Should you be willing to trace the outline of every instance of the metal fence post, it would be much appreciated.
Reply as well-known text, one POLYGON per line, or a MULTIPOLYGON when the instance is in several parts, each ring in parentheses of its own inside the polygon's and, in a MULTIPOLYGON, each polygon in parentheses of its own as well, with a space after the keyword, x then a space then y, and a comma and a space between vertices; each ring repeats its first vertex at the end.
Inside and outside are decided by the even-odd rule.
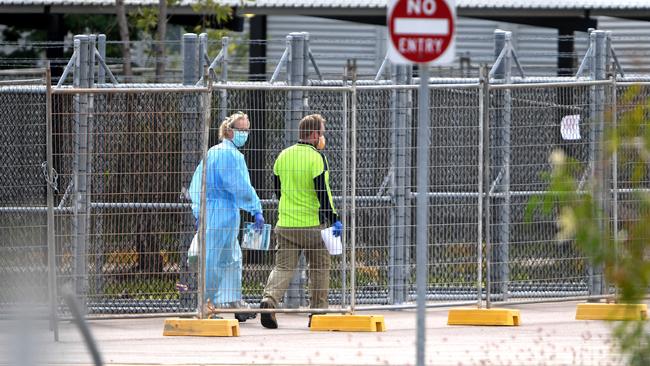
MULTIPOLYGON (((287 64, 287 84, 291 86, 299 86, 306 85, 307 77, 305 67, 308 55, 305 52, 305 33, 290 33, 287 37, 287 41, 290 52, 287 64)), ((285 128, 285 137, 287 146, 292 143, 298 140, 298 125, 303 113, 303 96, 304 92, 300 90, 291 90, 289 93, 289 114, 285 128)))
MULTIPOLYGON (((293 86, 299 86, 306 85, 307 75, 305 68, 307 61, 307 55, 305 51, 306 33, 296 33, 290 33, 287 37, 287 41, 290 48, 290 56, 287 65, 287 84, 293 86)), ((298 141, 298 126, 303 114, 303 96, 304 92, 300 90, 291 90, 288 92, 289 112, 285 127, 285 147, 297 141, 298 141)), ((306 305, 306 296, 305 292, 306 276, 306 260, 303 252, 300 257, 298 268, 293 278, 285 295, 285 306, 289 308, 296 308, 302 305, 306 305)))
MULTIPOLYGON (((498 295, 500 300, 507 300, 508 294, 509 268, 509 247, 511 212, 510 181, 511 115, 512 111, 511 96, 511 90, 504 90, 499 93, 498 105, 495 112, 495 141, 496 145, 494 165, 498 170, 494 180, 493 187, 488 194, 499 193, 499 203, 495 208, 495 216, 497 223, 494 236, 496 245, 492 245, 492 262, 497 264, 488 276, 488 281, 494 281, 490 285, 492 292, 498 295)), ((500 64, 496 66, 494 78, 502 80, 506 83, 511 83, 511 52, 507 49, 500 64)), ((495 61, 505 48, 511 47, 511 32, 500 30, 494 30, 495 61)), ((490 221, 486 225, 486 230, 490 230, 490 221)), ((490 298, 487 298, 487 305, 490 306, 490 298)))
POLYGON ((197 82, 199 73, 197 59, 197 35, 193 33, 184 33, 182 40, 183 62, 183 85, 193 85, 197 82))
MULTIPOLYGON (((604 215, 607 211, 605 196, 605 190, 607 179, 605 166, 604 135, 605 103, 605 85, 598 85, 591 87, 591 98, 592 104, 590 107, 591 112, 590 147, 590 161, 592 165, 591 175, 594 186, 594 199, 596 200, 597 208, 601 210, 598 214, 599 229, 602 235, 605 233, 605 220, 604 215)), ((605 80, 608 55, 607 52, 607 39, 605 31, 595 30, 590 35, 590 41, 593 48, 590 74, 592 80, 605 80)), ((590 280, 589 291, 589 295, 600 295, 604 293, 603 269, 601 265, 597 266, 592 263, 589 266, 589 276, 590 280)))
MULTIPOLYGON (((87 94, 87 128, 86 137, 87 141, 86 166, 86 190, 87 194, 86 207, 86 226, 89 231, 92 227, 92 203, 93 181, 93 148, 94 144, 93 140, 94 124, 94 94, 87 94)), ((103 256, 101 252, 103 250, 103 246, 98 245, 97 239, 98 235, 89 234, 88 239, 88 244, 90 248, 89 254, 92 254, 94 258, 94 272, 89 274, 93 280, 89 280, 89 285, 92 283, 91 293, 103 293, 101 290, 103 286, 103 277, 101 276, 102 260, 103 256)), ((88 36, 88 54, 89 58, 88 65, 88 88, 94 88, 95 84, 95 72, 97 61, 95 55, 97 36, 93 34, 88 36)), ((104 69, 100 66, 99 69, 104 69)))
MULTIPOLYGON (((99 34, 97 37, 97 45, 98 51, 102 59, 106 60, 106 34, 99 34)), ((98 66, 97 83, 100 84, 104 84, 106 81, 106 73, 104 67, 98 66)))
MULTIPOLYGON (((392 304, 400 304, 406 301, 408 286, 407 282, 409 277, 407 261, 408 257, 406 235, 406 178, 407 162, 406 157, 407 143, 406 134, 410 127, 407 113, 410 108, 410 102, 409 91, 405 89, 391 90, 391 98, 392 144, 393 190, 394 204, 391 210, 391 244, 389 250, 389 262, 390 300, 392 304)), ((411 67, 404 65, 393 66, 393 84, 398 85, 409 85, 411 81, 411 67)))
MULTIPOLYGON (((228 50, 230 41, 230 37, 222 37, 222 50, 223 58, 221 64, 221 68, 220 83, 225 84, 228 80, 228 50)), ((224 88, 220 92, 220 112, 219 116, 221 121, 225 120, 228 115, 228 90, 224 88)))
MULTIPOLYGON (((185 93, 182 97, 182 108, 183 114, 181 142, 182 156, 181 160, 182 180, 182 187, 188 190, 194 170, 201 158, 201 154, 198 150, 202 142, 200 123, 197 119, 197 96, 185 93)), ((182 39, 183 65, 183 86, 195 85, 198 79, 197 56, 197 35, 192 33, 185 33, 182 39)), ((196 273, 190 269, 181 272, 181 282, 189 285, 190 291, 181 294, 181 306, 185 309, 191 309, 197 301, 194 294, 202 300, 202 286, 197 285, 196 273)), ((187 263, 187 251, 196 230, 194 217, 190 212, 182 223, 179 248, 182 263, 187 263)), ((204 260, 202 257, 199 261, 204 260)))
POLYGON ((88 35, 88 43, 89 41, 88 50, 89 63, 88 73, 89 87, 93 87, 95 82, 95 78, 96 58, 95 53, 97 36, 93 34, 88 35))
POLYGON ((202 33, 198 35, 198 66, 199 80, 205 77, 204 70, 209 63, 206 59, 206 56, 208 52, 208 39, 207 33, 202 33))
MULTIPOLYGON (((76 296, 85 297, 81 303, 85 310, 85 299, 87 288, 87 268, 88 216, 87 177, 88 157, 88 94, 82 94, 74 96, 75 115, 74 132, 75 136, 74 143, 73 173, 74 191, 73 219, 72 221, 74 237, 74 284, 76 296)), ((88 88, 90 82, 89 77, 89 37, 85 35, 77 35, 74 39, 74 44, 79 56, 75 61, 74 88, 88 88)))
MULTIPOLYGON (((103 238, 103 216, 99 213, 94 219, 95 246, 98 251, 95 257, 95 266, 97 274, 95 281, 95 289, 100 293, 104 293, 104 277, 100 275, 104 265, 105 257, 104 253, 105 249, 103 238)), ((104 152, 104 148, 105 134, 101 133, 95 133, 97 141, 92 145, 96 146, 96 152, 93 160, 100 173, 106 165, 106 160, 104 152)), ((97 37, 97 46, 100 57, 106 61, 106 34, 99 34, 97 37)), ((100 178, 96 180, 93 190, 96 194, 96 197, 103 197, 105 180, 100 178)), ((103 66, 98 64, 97 79, 97 84, 103 84, 106 82, 106 72, 103 66)), ((98 132, 105 130, 105 126, 97 126, 98 132)))

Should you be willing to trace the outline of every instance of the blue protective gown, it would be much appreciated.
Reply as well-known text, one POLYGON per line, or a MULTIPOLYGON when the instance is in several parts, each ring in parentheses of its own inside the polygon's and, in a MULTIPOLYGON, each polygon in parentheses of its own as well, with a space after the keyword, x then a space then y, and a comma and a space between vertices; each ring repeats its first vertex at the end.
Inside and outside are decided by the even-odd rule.
MULTIPOLYGON (((238 150, 230 140, 225 140, 209 149, 207 157, 206 192, 206 216, 207 220, 206 237, 206 290, 205 297, 212 300, 214 304, 220 304, 241 300, 242 254, 237 238, 240 224, 240 209, 246 210, 253 215, 262 212, 261 204, 259 198, 251 184, 249 173, 243 154, 238 150)), ((192 205, 193 214, 198 220, 200 205, 202 169, 202 161, 195 170, 189 189, 192 205)))

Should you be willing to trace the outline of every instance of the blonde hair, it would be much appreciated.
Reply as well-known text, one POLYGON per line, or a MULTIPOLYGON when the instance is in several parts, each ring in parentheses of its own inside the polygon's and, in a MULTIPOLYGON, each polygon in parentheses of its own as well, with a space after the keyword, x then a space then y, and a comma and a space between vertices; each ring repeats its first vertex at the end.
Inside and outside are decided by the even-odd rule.
POLYGON ((299 138, 302 140, 307 139, 314 132, 320 132, 321 124, 324 126, 325 124, 325 119, 319 114, 311 114, 303 117, 299 124, 299 138))
POLYGON ((223 140, 226 134, 227 133, 232 130, 234 124, 239 120, 244 118, 248 118, 246 114, 240 111, 237 112, 231 115, 221 122, 219 129, 219 140, 223 140))

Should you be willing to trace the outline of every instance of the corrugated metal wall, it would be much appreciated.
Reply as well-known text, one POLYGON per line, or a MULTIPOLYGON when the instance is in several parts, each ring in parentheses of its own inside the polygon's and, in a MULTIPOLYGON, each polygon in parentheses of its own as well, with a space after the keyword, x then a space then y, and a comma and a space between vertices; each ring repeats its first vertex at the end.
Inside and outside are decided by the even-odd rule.
MULTIPOLYGON (((374 76, 381 63, 385 53, 386 27, 313 17, 297 16, 268 16, 268 72, 272 73, 285 48, 285 36, 291 32, 310 32, 311 47, 319 67, 326 78, 339 79, 347 58, 357 58, 359 76, 364 79, 374 76)), ((558 52, 557 39, 558 35, 556 29, 458 17, 457 58, 456 67, 460 67, 460 56, 469 57, 472 66, 476 67, 481 63, 490 63, 494 60, 492 36, 493 32, 497 28, 512 31, 517 53, 527 75, 537 75, 552 76, 556 74, 558 52)), ((650 24, 646 22, 604 17, 599 17, 599 29, 613 31, 613 45, 626 73, 650 73, 650 66, 645 60, 650 51, 650 24)), ((588 45, 587 33, 575 32, 575 56, 576 68, 584 56, 588 45)))
POLYGON ((329 79, 341 79, 346 60, 350 58, 357 59, 358 72, 360 77, 374 76, 385 55, 385 27, 313 17, 291 16, 269 16, 267 22, 267 36, 269 40, 267 48, 267 72, 273 72, 285 48, 285 37, 292 32, 309 32, 311 49, 323 76, 329 79))
MULTIPOLYGON (((292 32, 310 32, 311 48, 320 69, 323 74, 335 79, 340 78, 347 58, 356 58, 359 76, 363 78, 374 76, 382 62, 386 49, 386 27, 314 17, 294 16, 268 16, 268 73, 273 71, 285 48, 285 36, 292 32)), ((519 39, 517 50, 523 64, 532 66, 535 74, 548 73, 555 69, 557 50, 557 32, 553 29, 535 27, 468 18, 458 18, 457 60, 462 56, 468 56, 472 65, 493 61, 493 53, 492 32, 498 28, 512 31, 514 36, 519 39)), ((460 60, 455 63, 460 67, 460 60)))
POLYGON ((612 37, 612 45, 620 61, 625 72, 634 74, 639 73, 646 73, 650 72, 650 65, 648 62, 648 56, 650 56, 650 22, 628 20, 624 20, 617 18, 601 17, 599 20, 599 29, 613 32, 612 37))

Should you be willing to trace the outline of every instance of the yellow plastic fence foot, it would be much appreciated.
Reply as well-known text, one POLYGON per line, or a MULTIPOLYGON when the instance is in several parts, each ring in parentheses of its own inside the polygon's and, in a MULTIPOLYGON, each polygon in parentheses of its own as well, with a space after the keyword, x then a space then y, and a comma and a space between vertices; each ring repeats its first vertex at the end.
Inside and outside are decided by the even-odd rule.
POLYGON ((343 315, 335 314, 327 314, 323 315, 312 315, 310 330, 315 331, 339 331, 362 332, 384 332, 386 329, 383 315, 355 315, 347 314, 343 315))
POLYGON ((165 320, 163 334, 165 336, 196 336, 219 337, 239 337, 239 322, 235 319, 192 319, 170 318, 165 320))
POLYGON ((520 322, 520 315, 519 310, 507 309, 494 309, 461 308, 459 309, 453 309, 448 312, 448 325, 471 325, 494 326, 519 326, 520 322))
POLYGON ((583 303, 577 305, 576 314, 576 320, 643 320, 647 319, 647 304, 630 304, 596 303, 583 303))

